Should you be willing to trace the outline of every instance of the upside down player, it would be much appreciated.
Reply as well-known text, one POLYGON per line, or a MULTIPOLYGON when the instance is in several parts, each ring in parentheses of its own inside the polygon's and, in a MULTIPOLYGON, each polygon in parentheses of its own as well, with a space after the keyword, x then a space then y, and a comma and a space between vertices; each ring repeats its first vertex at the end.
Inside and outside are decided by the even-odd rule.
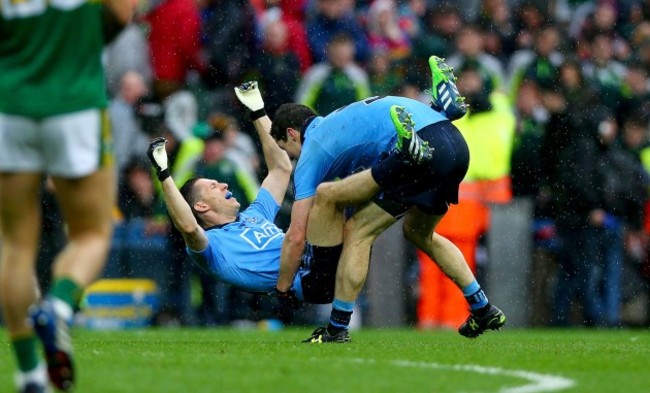
POLYGON ((453 72, 440 58, 432 56, 429 61, 433 82, 431 107, 414 100, 398 97, 375 97, 354 103, 333 112, 325 117, 318 117, 310 108, 296 104, 284 104, 275 114, 271 134, 291 158, 299 158, 294 175, 295 195, 290 226, 283 245, 280 275, 276 289, 279 293, 289 290, 303 250, 305 233, 319 234, 336 227, 328 220, 344 207, 365 204, 345 224, 342 255, 339 263, 332 311, 328 327, 317 328, 305 342, 350 342, 348 328, 355 301, 366 279, 372 243, 381 232, 404 216, 404 236, 412 243, 430 256, 447 276, 455 282, 468 301, 471 314, 458 330, 461 335, 472 338, 489 329, 498 329, 505 324, 505 315, 496 307, 491 305, 457 247, 447 239, 435 233, 435 228, 446 212, 450 203, 457 203, 459 184, 466 173, 469 161, 469 152, 463 137, 450 121, 463 116, 467 109, 455 86, 453 72), (401 138, 414 132, 417 125, 417 133, 429 148, 431 157, 410 168, 396 167, 393 162, 380 159, 396 144, 399 148, 401 138), (318 221, 310 217, 315 213, 325 221, 318 221), (343 181, 320 184, 342 177, 343 181), (372 170, 366 170, 351 176, 355 172, 372 166, 372 170), (397 129, 397 142, 391 132, 397 129), (313 209, 315 201, 322 204, 313 209))
POLYGON ((16 387, 19 392, 50 392, 47 376, 57 389, 68 390, 73 389, 75 377, 69 328, 83 290, 101 272, 108 253, 113 225, 111 214, 116 192, 110 135, 105 108, 107 103, 105 80, 101 59, 103 47, 131 18, 134 4, 129 0, 107 0, 100 2, 81 0, 53 1, 26 0, 22 1, 3 1, 0 7, 0 136, 0 233, 2 237, 0 260, 0 294, 8 335, 17 362, 16 387), (39 188, 45 174, 51 175, 56 188, 56 195, 67 226, 68 243, 54 261, 52 286, 48 294, 38 303, 35 285, 35 267, 41 220, 39 188), (47 372, 38 349, 38 338, 44 346, 47 372))
MULTIPOLYGON (((239 212, 240 204, 228 190, 228 185, 213 179, 195 178, 188 180, 179 191, 170 175, 167 166, 167 156, 164 138, 157 138, 150 143, 149 157, 161 183, 165 202, 173 222, 185 240, 188 253, 196 263, 218 279, 250 292, 271 294, 278 297, 280 301, 295 307, 302 301, 323 304, 332 302, 336 271, 341 249, 343 223, 342 214, 337 219, 336 230, 320 234, 307 234, 308 244, 301 258, 301 265, 291 278, 292 291, 276 292, 275 288, 280 268, 280 254, 284 234, 273 222, 285 195, 292 171, 292 165, 286 152, 280 148, 270 135, 271 121, 263 112, 252 113, 253 122, 261 142, 264 156, 268 169, 268 175, 263 181, 258 196, 246 210, 239 212)), ((247 83, 235 89, 236 95, 247 106, 256 105, 262 100, 256 83, 247 83)), ((395 161, 404 162, 418 158, 417 150, 412 156, 400 151, 392 156, 395 161)), ((405 137, 405 146, 415 145, 422 142, 413 134, 405 137)), ((318 214, 314 214, 310 219, 319 220, 318 214)))

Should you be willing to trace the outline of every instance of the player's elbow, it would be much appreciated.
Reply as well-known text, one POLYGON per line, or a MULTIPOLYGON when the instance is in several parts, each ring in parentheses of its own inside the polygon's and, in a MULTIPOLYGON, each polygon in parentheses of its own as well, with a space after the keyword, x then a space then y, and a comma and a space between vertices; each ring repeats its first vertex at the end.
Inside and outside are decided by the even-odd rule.
POLYGON ((290 176, 293 170, 291 162, 287 155, 286 159, 282 159, 277 161, 273 169, 278 172, 282 174, 290 176))
POLYGON ((194 234, 201 229, 200 228, 198 224, 199 223, 193 222, 175 222, 174 225, 179 232, 184 236, 182 237, 190 236, 194 234))

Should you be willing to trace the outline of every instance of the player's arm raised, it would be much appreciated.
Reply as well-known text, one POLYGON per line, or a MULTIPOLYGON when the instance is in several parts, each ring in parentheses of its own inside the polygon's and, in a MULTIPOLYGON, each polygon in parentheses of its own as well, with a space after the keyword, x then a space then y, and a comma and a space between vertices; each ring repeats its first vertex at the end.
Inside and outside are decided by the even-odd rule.
POLYGON ((175 184, 170 174, 167 163, 167 155, 165 147, 167 139, 160 137, 154 139, 150 144, 148 151, 148 156, 152 163, 155 169, 162 186, 164 200, 175 227, 179 230, 189 248, 194 251, 200 251, 205 250, 208 245, 208 240, 203 229, 198 223, 192 212, 192 210, 183 197, 175 184))
POLYGON ((281 204, 284 198, 290 179, 292 168, 291 162, 286 152, 279 147, 275 140, 271 137, 270 132, 272 123, 264 110, 264 103, 256 81, 251 81, 243 84, 235 88, 235 92, 238 98, 251 112, 251 119, 261 141, 264 158, 268 169, 268 174, 262 183, 262 187, 269 191, 279 205, 281 204))

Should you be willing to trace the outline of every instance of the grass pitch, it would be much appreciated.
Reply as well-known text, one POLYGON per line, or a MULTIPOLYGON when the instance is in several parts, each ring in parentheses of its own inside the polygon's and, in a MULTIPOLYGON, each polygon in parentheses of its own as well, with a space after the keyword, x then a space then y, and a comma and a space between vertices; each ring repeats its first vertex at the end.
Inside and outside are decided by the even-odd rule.
MULTIPOLYGON (((393 392, 499 392, 522 393, 549 392, 650 392, 650 330, 526 330, 506 329, 500 332, 489 332, 475 340, 469 340, 449 331, 365 330, 352 332, 352 344, 301 344, 300 340, 309 336, 310 329, 287 329, 280 331, 238 331, 227 329, 160 329, 102 332, 76 329, 74 333, 78 375, 77 392, 100 393, 121 392, 279 392, 284 393, 393 392)), ((0 351, 0 392, 12 392, 13 359, 5 334, 0 351)))

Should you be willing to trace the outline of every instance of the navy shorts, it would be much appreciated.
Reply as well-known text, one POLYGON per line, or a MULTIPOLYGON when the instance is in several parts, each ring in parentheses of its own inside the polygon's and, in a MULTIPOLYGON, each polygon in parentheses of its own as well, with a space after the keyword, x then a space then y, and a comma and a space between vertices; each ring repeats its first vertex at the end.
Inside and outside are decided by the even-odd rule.
POLYGON ((333 302, 337 268, 342 249, 342 245, 327 247, 312 246, 311 244, 307 244, 302 260, 302 271, 301 282, 303 297, 305 302, 315 304, 327 304, 333 302))
POLYGON ((458 195, 459 185, 467 171, 469 163, 469 149, 460 131, 449 121, 443 121, 424 127, 417 134, 434 149, 432 159, 423 165, 405 164, 402 185, 396 188, 382 191, 374 200, 377 205, 394 217, 400 217, 410 208, 414 206, 429 214, 436 215, 441 215, 447 212, 449 205, 458 203, 458 195))

